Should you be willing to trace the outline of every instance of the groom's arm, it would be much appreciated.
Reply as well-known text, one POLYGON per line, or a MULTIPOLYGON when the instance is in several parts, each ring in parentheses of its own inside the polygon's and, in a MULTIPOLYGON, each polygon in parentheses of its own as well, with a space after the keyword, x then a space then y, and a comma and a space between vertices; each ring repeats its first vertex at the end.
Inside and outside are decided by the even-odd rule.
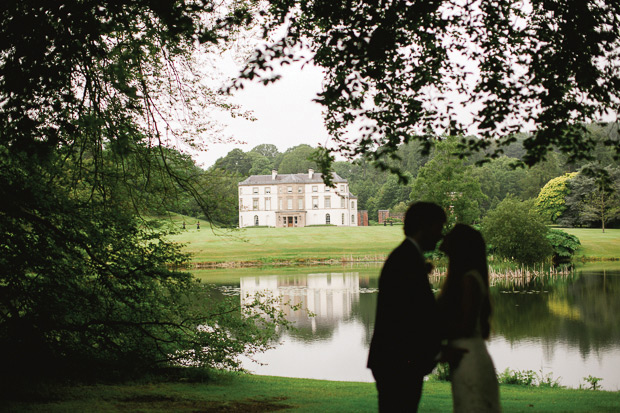
POLYGON ((467 349, 456 347, 450 346, 446 344, 442 344, 440 349, 440 353, 438 355, 437 362, 454 364, 458 364, 464 355, 469 352, 467 349))

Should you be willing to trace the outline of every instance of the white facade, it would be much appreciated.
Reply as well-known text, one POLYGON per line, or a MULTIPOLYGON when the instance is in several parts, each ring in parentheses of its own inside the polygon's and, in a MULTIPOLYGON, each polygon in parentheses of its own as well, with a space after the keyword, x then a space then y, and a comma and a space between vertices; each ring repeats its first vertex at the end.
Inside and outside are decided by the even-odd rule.
POLYGON ((274 170, 271 175, 253 175, 239 183, 239 227, 258 226, 283 227, 301 227, 311 225, 357 226, 357 198, 350 193, 348 182, 336 174, 332 177, 336 188, 327 187, 323 182, 322 174, 309 170, 307 174, 286 174, 280 175, 274 170))

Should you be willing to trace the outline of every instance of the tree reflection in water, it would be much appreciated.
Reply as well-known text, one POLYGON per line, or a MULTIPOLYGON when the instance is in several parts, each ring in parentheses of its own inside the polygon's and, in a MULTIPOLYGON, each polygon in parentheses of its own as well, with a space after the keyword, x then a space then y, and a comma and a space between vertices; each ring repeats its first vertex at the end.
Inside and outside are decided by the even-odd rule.
POLYGON ((584 358, 591 353, 617 346, 620 341, 620 271, 582 271, 576 272, 573 276, 525 286, 515 289, 497 288, 492 290, 494 307, 493 327, 495 334, 503 336, 510 342, 535 338, 542 340, 547 345, 553 347, 554 343, 561 343, 576 347, 584 358))

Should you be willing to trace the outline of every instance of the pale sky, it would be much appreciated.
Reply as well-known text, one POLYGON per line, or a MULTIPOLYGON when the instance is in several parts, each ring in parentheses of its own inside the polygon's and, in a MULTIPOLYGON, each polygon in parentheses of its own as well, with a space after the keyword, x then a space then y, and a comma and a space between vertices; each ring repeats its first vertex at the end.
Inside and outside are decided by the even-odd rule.
MULTIPOLYGON (((300 65, 279 67, 276 72, 282 75, 281 79, 266 86, 256 82, 245 82, 244 89, 236 92, 230 102, 240 104, 244 110, 251 111, 256 120, 251 121, 241 117, 233 118, 227 115, 219 120, 224 126, 223 135, 247 143, 243 144, 221 143, 209 143, 207 151, 193 156, 197 163, 205 168, 212 166, 218 158, 222 157, 236 147, 246 152, 260 144, 274 144, 281 153, 290 148, 304 143, 316 148, 318 144, 329 146, 329 136, 324 126, 321 105, 312 101, 322 89, 323 74, 321 69, 309 64, 302 69, 300 65)), ((455 115, 458 120, 468 125, 473 121, 472 112, 478 109, 477 104, 463 105, 464 97, 450 91, 447 95, 456 109, 455 115)), ((232 65, 224 64, 230 68, 228 75, 232 75, 239 68, 232 65)), ((523 124, 525 130, 533 130, 534 126, 531 121, 530 124, 523 124)), ((434 100, 435 107, 439 109, 446 104, 434 100)), ((616 115, 610 113, 608 121, 616 121, 616 115)), ((476 129, 467 131, 475 135, 476 129)))
POLYGON ((195 157, 197 162, 206 168, 235 148, 239 148, 246 152, 260 144, 275 144, 281 153, 289 148, 303 143, 315 147, 319 144, 327 144, 328 135, 325 129, 320 105, 312 101, 321 89, 323 76, 321 70, 313 65, 302 68, 297 66, 278 69, 283 78, 266 86, 259 83, 246 83, 244 89, 235 93, 232 101, 241 105, 246 110, 252 111, 256 121, 250 121, 242 118, 222 119, 222 123, 226 124, 225 133, 241 141, 248 142, 244 145, 228 144, 210 144, 208 151, 195 157))

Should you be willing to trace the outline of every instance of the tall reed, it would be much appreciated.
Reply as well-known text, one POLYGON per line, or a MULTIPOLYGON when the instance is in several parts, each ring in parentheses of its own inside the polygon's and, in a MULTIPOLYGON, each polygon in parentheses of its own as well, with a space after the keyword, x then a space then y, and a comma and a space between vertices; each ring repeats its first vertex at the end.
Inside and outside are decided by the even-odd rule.
MULTIPOLYGON (((509 284, 515 286, 527 285, 533 282, 562 278, 566 278, 574 274, 574 272, 571 266, 548 267, 542 266, 532 268, 523 266, 514 268, 503 268, 499 269, 489 266, 489 279, 491 287, 497 284, 509 284)), ((429 275, 430 281, 438 281, 446 275, 447 271, 446 267, 439 266, 434 268, 429 275)))

